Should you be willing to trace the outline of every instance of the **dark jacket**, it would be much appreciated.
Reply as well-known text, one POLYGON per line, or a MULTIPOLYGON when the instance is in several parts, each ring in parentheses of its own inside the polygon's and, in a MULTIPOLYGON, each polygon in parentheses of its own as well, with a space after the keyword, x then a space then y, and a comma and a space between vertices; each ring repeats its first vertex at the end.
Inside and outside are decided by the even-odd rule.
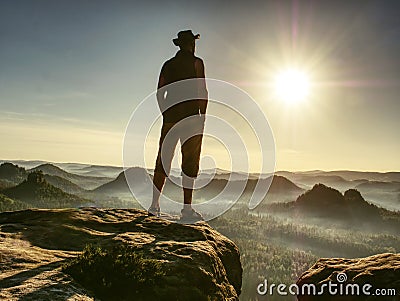
POLYGON ((157 98, 160 109, 163 115, 163 121, 169 123, 174 123, 192 115, 205 114, 208 101, 208 92, 206 88, 204 66, 203 61, 188 51, 179 50, 174 57, 165 62, 161 70, 158 85, 157 98), (195 79, 190 81, 183 81, 178 84, 168 85, 187 79, 195 79))

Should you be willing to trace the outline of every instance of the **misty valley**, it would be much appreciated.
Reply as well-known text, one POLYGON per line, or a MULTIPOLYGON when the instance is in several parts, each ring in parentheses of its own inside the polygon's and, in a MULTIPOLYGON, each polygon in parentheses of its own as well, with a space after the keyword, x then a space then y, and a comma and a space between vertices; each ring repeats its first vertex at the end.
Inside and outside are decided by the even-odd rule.
MULTIPOLYGON (((241 300, 293 300, 294 296, 260 296, 257 292, 257 285, 266 279, 271 283, 291 285, 321 257, 333 257, 354 258, 389 252, 393 253, 400 252, 400 172, 394 172, 319 171, 301 172, 278 171, 273 176, 268 194, 256 208, 249 210, 248 203, 258 178, 256 175, 220 170, 212 170, 202 172, 199 180, 209 184, 195 191, 194 198, 196 203, 212 199, 222 191, 229 181, 243 185, 244 189, 238 201, 225 213, 209 222, 212 227, 235 242, 239 247, 243 269, 243 280, 241 300)), ((33 208, 75 208, 84 207, 107 208, 135 208, 144 209, 132 195, 121 167, 101 166, 72 163, 52 163, 37 161, 11 161, 0 164, 0 212, 11 211, 33 208)), ((145 205, 150 204, 151 199, 152 171, 137 167, 132 167, 127 172, 136 185, 135 191, 145 205)), ((183 202, 182 190, 173 183, 179 181, 179 171, 173 170, 165 189, 165 195, 179 204, 183 202)), ((264 181, 272 175, 265 175, 260 181, 264 181)), ((173 215, 179 212, 168 212, 173 215)), ((233 201, 228 198, 227 203, 233 201)))

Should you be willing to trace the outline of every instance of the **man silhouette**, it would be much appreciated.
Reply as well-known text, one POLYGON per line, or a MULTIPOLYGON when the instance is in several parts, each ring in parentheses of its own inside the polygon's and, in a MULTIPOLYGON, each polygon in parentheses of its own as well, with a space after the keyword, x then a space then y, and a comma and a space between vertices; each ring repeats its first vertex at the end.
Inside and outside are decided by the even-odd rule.
POLYGON ((191 30, 179 31, 177 38, 173 39, 173 43, 180 48, 174 57, 164 63, 161 70, 158 83, 157 98, 158 104, 163 116, 163 123, 159 143, 159 149, 156 161, 153 182, 153 198, 152 203, 148 211, 151 215, 160 216, 160 195, 170 170, 173 157, 177 142, 181 142, 182 164, 182 181, 184 196, 184 205, 181 212, 183 220, 194 221, 203 220, 202 216, 192 208, 193 183, 198 174, 203 131, 208 98, 208 93, 205 81, 204 62, 194 55, 195 49, 195 41, 200 38, 199 34, 194 35, 191 30))

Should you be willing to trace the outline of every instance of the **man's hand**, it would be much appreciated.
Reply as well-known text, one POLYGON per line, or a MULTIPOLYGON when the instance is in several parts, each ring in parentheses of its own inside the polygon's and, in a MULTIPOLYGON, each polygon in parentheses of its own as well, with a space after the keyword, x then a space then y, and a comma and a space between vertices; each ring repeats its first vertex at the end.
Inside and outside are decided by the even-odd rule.
POLYGON ((199 114, 199 119, 204 125, 206 114, 199 114))
POLYGON ((200 127, 201 125, 202 131, 204 130, 205 120, 206 115, 204 114, 200 114, 198 115, 199 123, 200 127))

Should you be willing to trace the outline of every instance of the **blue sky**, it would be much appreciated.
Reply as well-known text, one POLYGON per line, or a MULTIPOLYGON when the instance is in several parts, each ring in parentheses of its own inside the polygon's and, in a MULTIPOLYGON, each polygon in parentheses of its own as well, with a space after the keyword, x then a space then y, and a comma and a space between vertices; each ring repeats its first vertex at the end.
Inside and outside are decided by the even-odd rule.
POLYGON ((3 0, 0 5, 0 139, 4 142, 0 155, 4 159, 39 159, 62 162, 69 161, 121 165, 122 141, 125 128, 136 105, 154 90, 162 63, 177 51, 171 41, 179 30, 188 28, 202 35, 197 44, 197 55, 204 58, 207 76, 228 81, 247 91, 259 103, 268 118, 276 140, 277 168, 293 170, 324 169, 400 170, 398 155, 400 149, 399 126, 400 59, 399 4, 395 1, 239 1, 224 2, 148 1, 139 4, 133 1, 19 1, 3 0), (309 99, 299 106, 288 108, 272 97, 270 83, 278 71, 293 64, 311 75, 312 86, 309 99))

